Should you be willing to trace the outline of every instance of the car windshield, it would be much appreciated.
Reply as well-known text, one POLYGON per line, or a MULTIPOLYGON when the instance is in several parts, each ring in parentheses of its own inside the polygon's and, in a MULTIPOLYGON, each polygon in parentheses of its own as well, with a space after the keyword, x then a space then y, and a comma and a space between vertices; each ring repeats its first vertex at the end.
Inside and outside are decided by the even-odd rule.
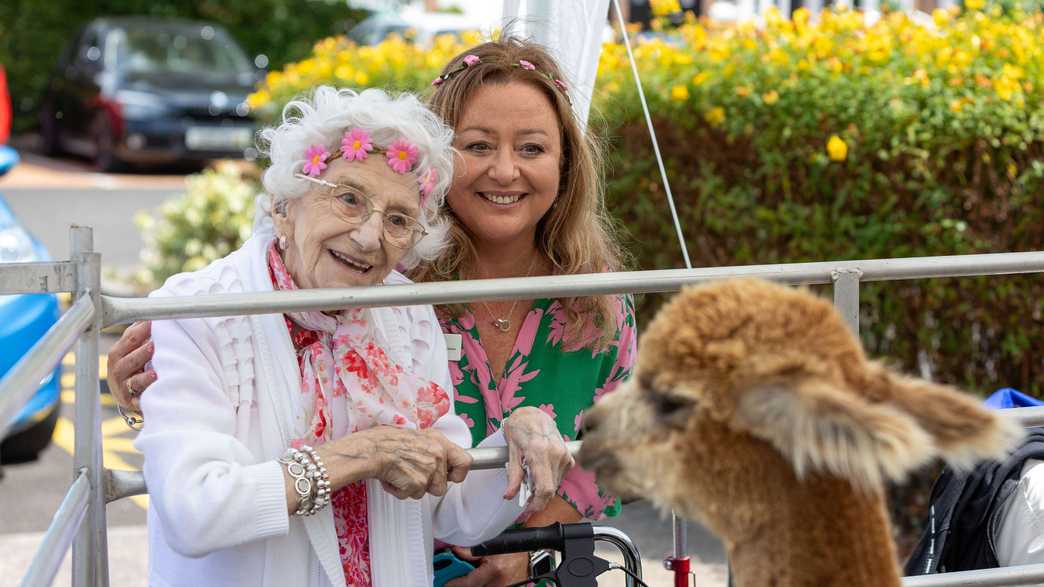
POLYGON ((120 30, 117 37, 117 51, 119 68, 130 76, 147 76, 176 74, 211 77, 230 77, 252 72, 251 64, 240 48, 224 33, 210 26, 203 26, 196 28, 161 29, 151 28, 120 30))

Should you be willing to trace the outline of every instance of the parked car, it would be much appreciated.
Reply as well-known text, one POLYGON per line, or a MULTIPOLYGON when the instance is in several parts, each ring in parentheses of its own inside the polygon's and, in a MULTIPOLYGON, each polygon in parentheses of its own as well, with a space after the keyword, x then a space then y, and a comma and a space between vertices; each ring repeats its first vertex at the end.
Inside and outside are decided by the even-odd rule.
POLYGON ((40 112, 40 126, 44 149, 51 154, 67 151, 91 158, 98 170, 111 171, 125 163, 152 164, 244 156, 254 145, 255 124, 245 99, 259 79, 259 70, 226 30, 215 24, 168 19, 128 17, 96 19, 85 25, 64 50, 45 91, 40 112))
MULTIPOLYGON (((59 364, 50 374, 16 415, 12 426, 0 442, 0 464, 30 461, 49 445, 59 413, 61 369, 59 364)), ((54 294, 27 294, 23 295, 0 295, 0 379, 26 353, 59 318, 59 303, 54 294)), ((50 260, 47 250, 18 223, 4 199, 0 195, 0 263, 43 261, 50 260)), ((15 150, 3 144, 0 139, 0 177, 17 164, 19 158, 15 150)), ((0 121, 10 114, 10 103, 5 84, 0 84, 0 121)), ((3 68, 0 66, 0 82, 3 80, 3 68)))
POLYGON ((368 17, 348 31, 347 36, 360 45, 372 45, 380 43, 392 34, 398 34, 421 46, 429 46, 435 37, 446 34, 457 35, 469 31, 480 31, 483 27, 482 23, 461 15, 440 13, 412 13, 407 11, 403 13, 389 12, 378 12, 368 17))

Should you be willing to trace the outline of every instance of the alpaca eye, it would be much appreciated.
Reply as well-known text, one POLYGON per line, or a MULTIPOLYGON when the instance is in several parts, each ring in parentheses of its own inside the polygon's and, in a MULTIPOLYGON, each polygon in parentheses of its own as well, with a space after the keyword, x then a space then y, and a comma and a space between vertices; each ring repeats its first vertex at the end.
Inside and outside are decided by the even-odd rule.
POLYGON ((693 401, 686 399, 680 398, 663 394, 654 394, 654 402, 656 411, 660 416, 667 417, 674 415, 692 406, 693 401))
POLYGON ((668 424, 683 426, 688 419, 691 410, 697 403, 695 398, 674 394, 657 385, 650 373, 640 373, 638 381, 643 397, 650 403, 656 417, 668 424))

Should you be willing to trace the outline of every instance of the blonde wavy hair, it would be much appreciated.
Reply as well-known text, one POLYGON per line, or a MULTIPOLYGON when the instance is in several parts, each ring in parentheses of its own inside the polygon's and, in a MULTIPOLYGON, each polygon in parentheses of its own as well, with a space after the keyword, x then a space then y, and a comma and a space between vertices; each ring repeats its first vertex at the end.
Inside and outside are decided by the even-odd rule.
MULTIPOLYGON (((601 149, 597 140, 580 125, 573 112, 567 95, 553 80, 565 80, 560 68, 545 48, 537 44, 511 36, 505 36, 469 49, 453 58, 443 70, 443 74, 461 69, 433 89, 428 101, 429 106, 449 127, 456 128, 469 99, 483 85, 522 82, 537 88, 545 94, 555 109, 560 125, 563 152, 561 164, 561 181, 555 203, 538 223, 536 235, 537 246, 553 264, 555 276, 613 271, 623 269, 624 256, 604 205, 601 149), (469 55, 476 55, 480 61, 461 70, 464 58, 469 55), (534 71, 517 66, 521 60, 533 63, 534 71)), ((477 257, 474 241, 446 204, 447 216, 452 218, 446 250, 435 261, 418 267, 413 276, 416 281, 446 281, 471 276, 477 257)), ((603 332, 597 345, 609 341, 618 327, 616 320, 618 304, 613 296, 560 298, 568 317, 566 340, 576 340, 584 329, 585 321, 593 319, 603 332)), ((464 311, 463 305, 448 306, 450 314, 458 315, 464 311)))

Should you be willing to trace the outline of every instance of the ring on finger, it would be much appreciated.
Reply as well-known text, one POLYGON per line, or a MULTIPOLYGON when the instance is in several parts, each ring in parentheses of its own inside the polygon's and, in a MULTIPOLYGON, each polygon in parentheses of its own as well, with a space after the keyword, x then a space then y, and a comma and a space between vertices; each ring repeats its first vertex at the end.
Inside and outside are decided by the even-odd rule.
POLYGON ((143 428, 144 420, 142 416, 128 413, 124 411, 123 407, 117 404, 116 407, 119 414, 123 419, 127 426, 133 430, 139 431, 143 428))

